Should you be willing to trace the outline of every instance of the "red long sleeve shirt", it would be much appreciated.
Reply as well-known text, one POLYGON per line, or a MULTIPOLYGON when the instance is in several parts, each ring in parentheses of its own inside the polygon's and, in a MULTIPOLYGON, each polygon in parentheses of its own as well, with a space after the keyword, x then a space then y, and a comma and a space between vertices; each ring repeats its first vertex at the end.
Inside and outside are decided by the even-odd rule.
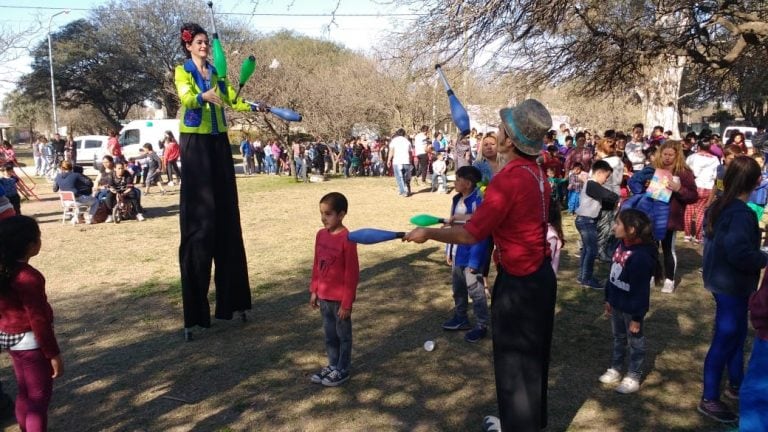
POLYGON ((537 270, 545 258, 551 255, 549 244, 546 240, 547 227, 546 222, 549 209, 550 185, 543 173, 535 162, 522 158, 518 158, 508 163, 499 173, 495 175, 486 189, 483 201, 464 228, 470 234, 476 239, 485 239, 491 234, 498 249, 502 266, 506 272, 514 276, 525 276, 537 270))
POLYGON ((343 309, 351 309, 356 295, 356 290, 359 280, 359 267, 356 244, 348 240, 348 231, 346 228, 336 234, 332 234, 326 229, 319 230, 316 237, 314 261, 310 286, 310 291, 323 300, 334 301, 340 301, 343 309))
POLYGON ((45 357, 50 359, 58 355, 60 351, 53 329, 53 312, 45 292, 45 279, 41 273, 28 264, 23 263, 10 282, 10 290, 6 293, 0 294, 0 331, 11 334, 25 333, 32 330, 40 348, 45 357))

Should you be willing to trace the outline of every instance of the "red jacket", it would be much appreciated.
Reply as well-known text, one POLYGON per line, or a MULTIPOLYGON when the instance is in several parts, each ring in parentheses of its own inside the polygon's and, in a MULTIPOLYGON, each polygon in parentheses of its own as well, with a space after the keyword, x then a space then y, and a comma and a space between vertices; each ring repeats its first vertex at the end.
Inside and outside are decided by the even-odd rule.
POLYGON ((171 161, 175 161, 179 159, 180 155, 180 148, 179 144, 175 141, 169 141, 165 146, 163 153, 163 159, 164 163, 171 161))
POLYGON ((669 202, 669 218, 667 226, 669 230, 684 231, 684 217, 685 207, 689 204, 695 203, 698 199, 698 194, 693 173, 687 169, 675 174, 680 178, 681 187, 679 191, 673 193, 669 202))
POLYGON ((41 350, 46 358, 52 358, 59 354, 60 350, 53 329, 53 312, 45 292, 45 279, 41 273, 28 264, 22 263, 11 279, 9 292, 0 294, 0 331, 11 334, 25 333, 32 330, 41 350))

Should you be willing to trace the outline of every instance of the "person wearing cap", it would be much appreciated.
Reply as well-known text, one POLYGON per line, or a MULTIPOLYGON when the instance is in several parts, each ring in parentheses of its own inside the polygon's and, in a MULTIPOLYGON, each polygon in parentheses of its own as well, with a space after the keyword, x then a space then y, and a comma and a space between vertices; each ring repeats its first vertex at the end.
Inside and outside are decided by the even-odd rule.
POLYGON ((442 229, 417 228, 405 235, 404 240, 420 243, 430 240, 458 244, 473 244, 492 235, 499 254, 498 273, 492 296, 492 336, 499 417, 487 416, 484 421, 485 430, 508 431, 539 431, 547 425, 547 386, 557 282, 550 261, 549 245, 547 241, 547 223, 551 189, 543 171, 536 162, 544 137, 552 123, 550 114, 540 102, 530 99, 513 108, 505 108, 500 111, 501 121, 497 144, 499 152, 506 154, 508 162, 492 179, 485 192, 484 200, 466 225, 442 229))

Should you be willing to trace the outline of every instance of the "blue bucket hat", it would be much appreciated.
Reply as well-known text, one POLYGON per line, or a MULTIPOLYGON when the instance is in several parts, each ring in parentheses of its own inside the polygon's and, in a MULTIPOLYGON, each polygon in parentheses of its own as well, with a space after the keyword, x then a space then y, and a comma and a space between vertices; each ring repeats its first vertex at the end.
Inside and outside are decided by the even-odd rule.
POLYGON ((526 155, 538 155, 543 148, 543 137, 548 133, 552 126, 552 119, 550 114, 546 108, 538 101, 534 99, 527 99, 515 107, 501 109, 500 114, 507 136, 509 136, 516 148, 526 155))

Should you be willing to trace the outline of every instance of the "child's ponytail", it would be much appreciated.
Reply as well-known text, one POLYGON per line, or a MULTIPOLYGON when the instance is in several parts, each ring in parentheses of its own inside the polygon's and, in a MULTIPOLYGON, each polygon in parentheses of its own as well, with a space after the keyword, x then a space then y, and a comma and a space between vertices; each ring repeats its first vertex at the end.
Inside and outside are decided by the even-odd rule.
POLYGON ((11 280, 18 265, 19 260, 24 259, 29 250, 29 247, 37 241, 40 237, 40 229, 35 219, 27 216, 14 216, 0 221, 0 295, 7 293, 9 289, 11 280))

